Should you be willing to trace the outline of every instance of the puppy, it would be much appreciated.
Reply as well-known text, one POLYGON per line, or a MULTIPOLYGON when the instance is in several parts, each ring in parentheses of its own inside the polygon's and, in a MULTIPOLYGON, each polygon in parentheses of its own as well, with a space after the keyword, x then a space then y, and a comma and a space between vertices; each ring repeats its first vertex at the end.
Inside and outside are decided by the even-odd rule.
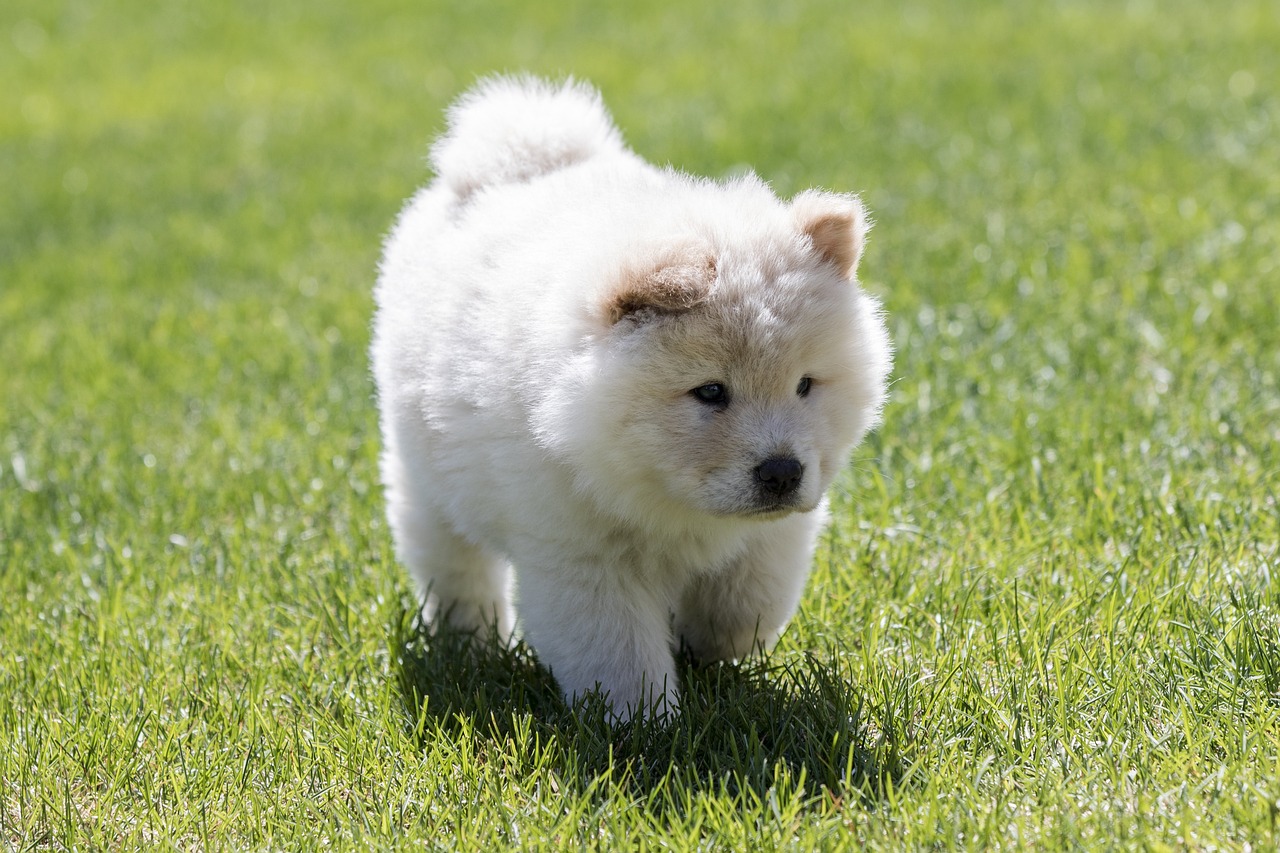
POLYGON ((449 109, 447 131, 431 151, 436 179, 409 201, 386 243, 378 280, 372 354, 384 444, 381 466, 396 553, 417 581, 426 619, 509 638, 517 626, 571 701, 600 690, 617 720, 678 710, 679 694, 673 653, 683 646, 702 662, 741 658, 775 641, 797 606, 826 514, 824 493, 856 444, 876 422, 885 396, 891 352, 879 308, 854 279, 868 224, 857 197, 810 190, 784 203, 755 175, 716 182, 649 165, 626 147, 593 88, 498 77, 481 83, 449 109))

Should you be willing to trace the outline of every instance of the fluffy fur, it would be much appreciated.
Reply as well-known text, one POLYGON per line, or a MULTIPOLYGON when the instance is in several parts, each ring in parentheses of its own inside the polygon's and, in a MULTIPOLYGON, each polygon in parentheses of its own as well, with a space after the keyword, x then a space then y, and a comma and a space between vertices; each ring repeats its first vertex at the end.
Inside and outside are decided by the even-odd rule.
POLYGON ((884 398, 890 351, 878 307, 854 280, 868 222, 856 196, 809 191, 784 204, 755 176, 718 183, 650 166, 626 148, 593 88, 503 77, 482 83, 450 109, 448 131, 431 152, 437 178, 410 201, 386 243, 378 284, 372 356, 384 439, 382 470, 396 552, 418 582, 427 619, 510 637, 517 625, 570 700, 603 690, 618 718, 679 707, 673 652, 682 645, 703 661, 740 658, 775 640, 798 605, 825 512, 824 492, 856 443, 874 425, 884 398))

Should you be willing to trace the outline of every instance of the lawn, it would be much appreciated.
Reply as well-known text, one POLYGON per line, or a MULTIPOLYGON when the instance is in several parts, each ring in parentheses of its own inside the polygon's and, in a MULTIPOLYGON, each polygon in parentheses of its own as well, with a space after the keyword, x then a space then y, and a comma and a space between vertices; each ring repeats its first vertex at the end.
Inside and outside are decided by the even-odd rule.
POLYGON ((1273 849, 1280 844, 1280 21, 1274 2, 889 2, 590 3, 188 2, 6 0, 0 11, 0 846, 12 849, 602 848, 607 849, 1012 848, 1273 849), (884 426, 850 460, 800 613, 771 657, 740 666, 685 670, 686 712, 675 725, 607 727, 598 707, 571 714, 527 649, 487 655, 452 637, 429 641, 413 629, 411 584, 392 556, 377 479, 378 434, 366 353, 378 245, 407 194, 428 178, 423 158, 447 102, 480 75, 504 69, 583 77, 600 85, 628 141, 648 159, 715 176, 752 166, 786 196, 813 185, 861 192, 877 220, 862 268, 866 287, 884 300, 898 356, 884 426))

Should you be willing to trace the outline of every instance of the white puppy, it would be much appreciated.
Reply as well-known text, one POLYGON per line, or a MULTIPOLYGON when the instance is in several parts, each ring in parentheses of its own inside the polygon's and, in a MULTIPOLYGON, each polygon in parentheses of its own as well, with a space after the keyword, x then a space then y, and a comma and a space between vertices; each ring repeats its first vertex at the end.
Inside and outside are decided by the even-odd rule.
POLYGON ((515 570, 515 601, 523 634, 570 700, 603 690, 617 718, 678 708, 674 652, 681 644, 702 660, 738 659, 775 640, 798 604, 825 513, 824 492, 879 414, 891 358, 879 308, 855 283, 867 223, 857 197, 809 190, 784 204, 754 175, 720 183, 650 166, 625 147, 594 89, 580 84, 492 78, 461 98, 450 110, 448 131, 431 152, 437 179, 411 199, 387 242, 380 272, 372 353, 385 447, 382 464, 393 542, 424 597, 424 614, 466 630, 515 630, 509 563, 515 570))

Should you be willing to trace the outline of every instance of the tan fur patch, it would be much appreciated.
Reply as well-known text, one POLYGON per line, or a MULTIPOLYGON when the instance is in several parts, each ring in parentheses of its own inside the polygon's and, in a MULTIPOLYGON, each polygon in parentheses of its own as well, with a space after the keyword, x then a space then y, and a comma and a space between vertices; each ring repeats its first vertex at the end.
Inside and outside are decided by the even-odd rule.
POLYGON ((801 232, 809 238, 815 251, 826 261, 834 265, 845 278, 853 279, 862 251, 868 225, 862 203, 854 196, 812 191, 807 191, 793 200, 793 211, 799 223, 801 232))
POLYGON ((689 253, 682 257, 662 261, 657 267, 644 272, 624 275, 617 289, 608 296, 605 302, 605 317, 610 325, 615 324, 628 315, 645 309, 663 312, 677 312, 687 310, 705 300, 716 277, 715 259, 708 254, 689 253))

